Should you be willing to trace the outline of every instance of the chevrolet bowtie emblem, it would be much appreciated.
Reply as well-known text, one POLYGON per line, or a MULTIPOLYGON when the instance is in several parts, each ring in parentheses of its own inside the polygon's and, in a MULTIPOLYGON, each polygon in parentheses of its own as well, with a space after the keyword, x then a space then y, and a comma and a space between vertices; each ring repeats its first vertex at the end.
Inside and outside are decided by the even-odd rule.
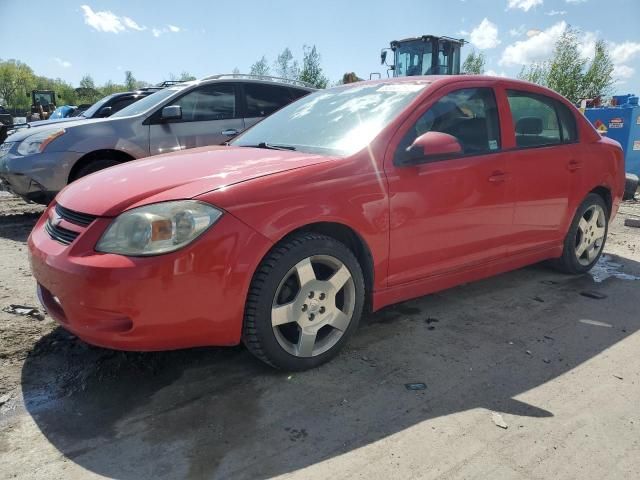
POLYGON ((62 218, 59 214, 55 213, 54 212, 52 219, 51 217, 51 222, 52 226, 57 227, 61 224, 62 220, 62 218))

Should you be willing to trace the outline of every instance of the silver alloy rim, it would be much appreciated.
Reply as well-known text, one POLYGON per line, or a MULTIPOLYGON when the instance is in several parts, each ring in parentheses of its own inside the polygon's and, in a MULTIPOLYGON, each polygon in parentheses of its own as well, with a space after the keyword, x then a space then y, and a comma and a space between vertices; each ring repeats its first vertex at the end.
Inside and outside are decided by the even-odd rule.
POLYGON ((289 354, 298 357, 315 357, 329 350, 339 341, 350 325, 355 307, 355 285, 350 271, 339 259, 328 255, 318 255, 306 258, 299 262, 284 276, 277 289, 272 304, 271 319, 273 331, 278 342, 289 354))
POLYGON ((593 205, 586 210, 582 216, 579 222, 575 240, 575 254, 579 263, 584 266, 590 265, 597 257, 603 247, 606 233, 606 218, 605 213, 602 207, 598 205, 593 205))

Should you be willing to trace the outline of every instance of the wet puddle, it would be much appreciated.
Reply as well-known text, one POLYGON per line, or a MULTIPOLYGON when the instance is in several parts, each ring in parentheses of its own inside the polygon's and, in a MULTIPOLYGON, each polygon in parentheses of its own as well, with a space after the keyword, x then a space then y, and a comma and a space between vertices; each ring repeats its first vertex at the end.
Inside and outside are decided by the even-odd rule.
POLYGON ((597 284, 611 277, 623 280, 640 280, 640 276, 638 276, 622 272, 623 265, 620 263, 613 262, 610 256, 606 255, 602 255, 602 256, 595 266, 589 271, 589 273, 597 284))

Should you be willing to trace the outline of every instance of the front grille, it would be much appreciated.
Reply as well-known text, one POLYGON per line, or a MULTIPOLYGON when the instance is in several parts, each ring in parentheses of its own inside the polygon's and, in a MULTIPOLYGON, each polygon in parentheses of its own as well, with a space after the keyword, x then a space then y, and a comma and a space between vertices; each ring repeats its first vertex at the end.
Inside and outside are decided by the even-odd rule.
POLYGON ((52 239, 57 241, 65 245, 69 245, 78 237, 79 233, 64 228, 59 226, 52 225, 50 220, 48 220, 45 225, 45 229, 52 239))
POLYGON ((97 217, 92 215, 76 212, 72 210, 66 208, 56 203, 55 209, 57 214, 64 220, 77 225, 85 227, 92 223, 97 217))

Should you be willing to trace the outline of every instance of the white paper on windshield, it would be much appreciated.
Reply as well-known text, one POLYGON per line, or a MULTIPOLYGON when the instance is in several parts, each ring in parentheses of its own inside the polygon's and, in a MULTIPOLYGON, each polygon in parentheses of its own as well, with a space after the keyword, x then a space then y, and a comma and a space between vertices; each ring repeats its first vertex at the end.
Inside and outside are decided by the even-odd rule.
POLYGON ((384 85, 377 89, 377 91, 382 92, 414 92, 422 89, 427 85, 421 84, 410 84, 401 83, 397 84, 384 85))

